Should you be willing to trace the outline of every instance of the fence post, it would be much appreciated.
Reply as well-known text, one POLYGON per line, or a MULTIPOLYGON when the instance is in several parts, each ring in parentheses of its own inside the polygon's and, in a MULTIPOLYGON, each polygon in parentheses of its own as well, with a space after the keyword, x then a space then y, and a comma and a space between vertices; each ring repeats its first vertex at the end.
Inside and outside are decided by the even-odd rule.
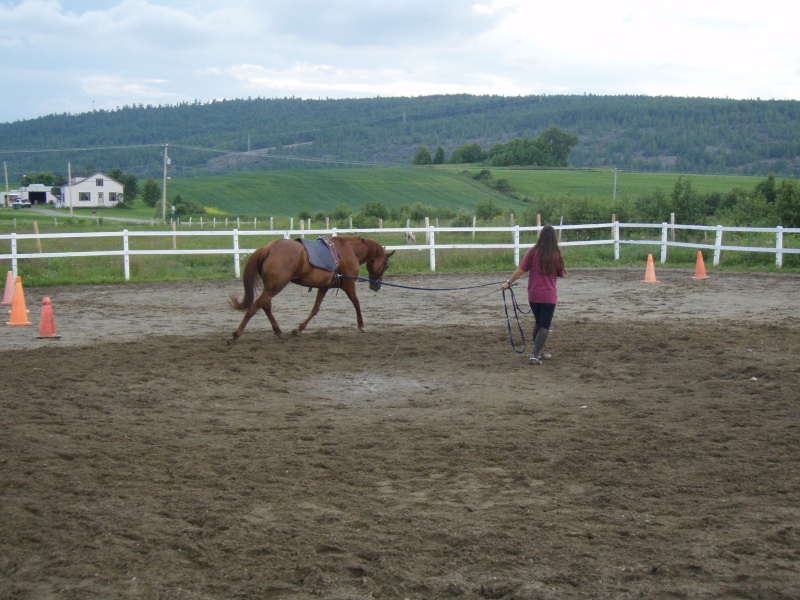
POLYGON ((514 262, 515 266, 519 266, 520 256, 520 226, 515 224, 513 233, 514 253, 514 262))
POLYGON ((233 229, 233 238, 234 260, 234 265, 235 277, 238 278, 240 277, 240 267, 239 244, 238 229, 233 229))
POLYGON ((723 232, 723 228, 722 224, 717 226, 715 241, 715 247, 713 259, 713 265, 717 267, 720 263, 721 248, 722 244, 723 232))
POLYGON ((614 242, 614 259, 618 261, 620 258, 620 229, 618 221, 614 221, 614 224, 612 228, 612 235, 614 242))
MULTIPOLYGON (((430 231, 430 222, 429 217, 425 217, 424 220, 425 227, 427 231, 430 231)), ((432 239, 432 235, 429 233, 427 234, 426 235, 426 243, 431 244, 433 243, 432 239)))
POLYGON ((432 272, 435 272, 436 268, 435 245, 434 230, 434 226, 429 226, 427 235, 428 239, 428 242, 430 246, 430 267, 432 272))
POLYGON ((124 228, 123 233, 123 252, 124 274, 124 280, 129 282, 130 278, 130 266, 129 245, 129 241, 128 230, 124 228))
POLYGON ((17 252, 17 245, 16 232, 11 232, 11 253, 12 257, 11 261, 12 265, 12 274, 15 281, 18 274, 18 259, 16 258, 17 252))
POLYGON ((474 214, 473 216, 472 227, 472 239, 475 240, 476 234, 476 222, 477 218, 474 214))
POLYGON ((671 225, 672 242, 673 241, 675 241, 675 213, 671 213, 670 219, 671 225))
POLYGON ((661 250, 661 263, 664 264, 667 258, 667 244, 668 226, 666 222, 662 222, 661 250))
POLYGON ((776 231, 776 265, 780 268, 782 267, 783 247, 783 226, 777 226, 776 231))

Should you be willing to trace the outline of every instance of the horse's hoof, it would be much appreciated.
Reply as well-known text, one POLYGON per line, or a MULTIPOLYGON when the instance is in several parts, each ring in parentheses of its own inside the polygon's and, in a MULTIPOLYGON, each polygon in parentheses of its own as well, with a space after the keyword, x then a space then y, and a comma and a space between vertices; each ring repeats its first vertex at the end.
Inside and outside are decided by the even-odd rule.
POLYGON ((358 329, 360 332, 364 333, 366 332, 366 328, 365 326, 362 326, 358 327, 358 329))
POLYGON ((301 332, 301 330, 297 329, 293 329, 295 330, 292 330, 291 334, 293 337, 297 337, 300 336, 301 332))

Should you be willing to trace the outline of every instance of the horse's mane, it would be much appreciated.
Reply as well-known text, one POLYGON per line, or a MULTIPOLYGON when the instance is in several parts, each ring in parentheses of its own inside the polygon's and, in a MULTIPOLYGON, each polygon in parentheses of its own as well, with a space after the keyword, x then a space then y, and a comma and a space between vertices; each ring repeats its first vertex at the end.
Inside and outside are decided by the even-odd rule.
POLYGON ((383 252, 383 246, 376 241, 358 236, 345 237, 349 245, 352 241, 353 242, 362 246, 365 250, 365 259, 369 259, 373 257, 378 256, 383 252))
POLYGON ((377 256, 383 252, 383 246, 377 242, 371 239, 364 239, 364 242, 367 247, 368 257, 377 256))

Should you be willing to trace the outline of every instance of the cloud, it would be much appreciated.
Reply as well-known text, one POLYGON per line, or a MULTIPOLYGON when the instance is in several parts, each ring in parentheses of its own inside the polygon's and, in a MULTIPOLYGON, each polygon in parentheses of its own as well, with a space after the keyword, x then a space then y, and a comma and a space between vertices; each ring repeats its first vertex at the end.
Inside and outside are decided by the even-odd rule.
POLYGON ((22 0, 0 2, 0 20, 4 25, 0 78, 20 94, 0 97, 0 122, 54 113, 109 108, 140 102, 153 104, 252 96, 355 97, 457 93, 512 95, 568 93, 678 95, 702 95, 722 97, 800 98, 800 45, 794 32, 800 8, 773 0, 757 4, 677 1, 656 5, 630 0, 609 0, 604 3, 577 1, 568 5, 520 0, 401 0, 387 3, 368 0, 229 0, 22 0), (38 94, 43 82, 57 94, 38 94))

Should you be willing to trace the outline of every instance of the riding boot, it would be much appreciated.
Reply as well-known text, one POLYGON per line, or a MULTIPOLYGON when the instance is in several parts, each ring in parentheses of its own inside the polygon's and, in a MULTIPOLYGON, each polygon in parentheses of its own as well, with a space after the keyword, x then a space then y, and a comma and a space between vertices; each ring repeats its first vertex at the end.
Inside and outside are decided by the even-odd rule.
POLYGON ((538 328, 538 331, 534 340, 533 348, 531 358, 531 362, 536 362, 540 364, 542 360, 544 347, 549 333, 549 329, 543 328, 538 328))

